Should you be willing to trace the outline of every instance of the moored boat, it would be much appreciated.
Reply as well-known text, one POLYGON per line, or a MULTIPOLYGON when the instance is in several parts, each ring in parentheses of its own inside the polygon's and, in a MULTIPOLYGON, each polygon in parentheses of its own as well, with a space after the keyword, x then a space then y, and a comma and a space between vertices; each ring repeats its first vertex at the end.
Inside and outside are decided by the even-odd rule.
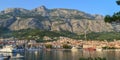
POLYGON ((6 45, 5 47, 4 45, 2 49, 0 49, 0 52, 16 52, 16 48, 14 48, 10 45, 6 45))
POLYGON ((96 48, 96 51, 102 51, 102 48, 96 48))
POLYGON ((78 51, 78 48, 73 46, 71 49, 73 51, 78 51))
POLYGON ((11 59, 18 59, 23 58, 25 57, 19 54, 15 55, 17 56, 12 56, 11 59))

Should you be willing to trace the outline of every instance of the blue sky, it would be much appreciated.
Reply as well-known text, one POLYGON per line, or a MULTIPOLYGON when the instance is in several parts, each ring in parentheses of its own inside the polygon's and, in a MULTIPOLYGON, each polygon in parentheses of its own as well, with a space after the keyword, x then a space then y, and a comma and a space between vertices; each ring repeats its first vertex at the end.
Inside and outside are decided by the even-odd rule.
POLYGON ((111 15, 115 12, 120 11, 120 5, 119 7, 116 3, 116 0, 0 0, 0 10, 3 10, 7 8, 15 8, 15 7, 19 8, 17 7, 21 8, 30 9, 28 10, 36 8, 42 5, 44 5, 48 8, 50 9, 55 8, 62 8, 75 9, 86 12, 91 14, 95 14, 108 15, 108 14, 111 15))

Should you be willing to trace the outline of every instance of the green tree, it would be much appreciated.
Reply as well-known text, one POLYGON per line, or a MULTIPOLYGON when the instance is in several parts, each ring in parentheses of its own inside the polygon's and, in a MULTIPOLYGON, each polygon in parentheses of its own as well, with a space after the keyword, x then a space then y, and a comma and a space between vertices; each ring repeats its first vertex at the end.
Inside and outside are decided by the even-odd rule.
POLYGON ((45 47, 48 48, 52 48, 52 45, 50 44, 46 44, 45 47))
POLYGON ((63 44, 63 48, 66 49, 71 49, 71 46, 67 45, 68 44, 63 44))
POLYGON ((110 22, 108 23, 112 22, 112 19, 110 15, 106 15, 104 19, 105 22, 110 22))

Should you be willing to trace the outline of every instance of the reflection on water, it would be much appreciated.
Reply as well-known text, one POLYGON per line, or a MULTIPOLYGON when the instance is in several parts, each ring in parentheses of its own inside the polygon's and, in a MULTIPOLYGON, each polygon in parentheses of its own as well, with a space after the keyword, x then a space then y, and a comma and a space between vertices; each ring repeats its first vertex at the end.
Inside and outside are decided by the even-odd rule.
POLYGON ((80 50, 76 51, 66 50, 42 50, 38 51, 29 51, 28 53, 28 51, 24 53, 13 53, 15 54, 9 53, 2 53, 0 54, 15 56, 18 54, 22 55, 23 56, 25 57, 21 59, 10 59, 13 60, 79 60, 80 57, 86 57, 84 58, 90 57, 94 58, 97 57, 106 58, 108 60, 120 60, 120 51, 113 51, 115 50, 111 51, 86 51, 80 50))

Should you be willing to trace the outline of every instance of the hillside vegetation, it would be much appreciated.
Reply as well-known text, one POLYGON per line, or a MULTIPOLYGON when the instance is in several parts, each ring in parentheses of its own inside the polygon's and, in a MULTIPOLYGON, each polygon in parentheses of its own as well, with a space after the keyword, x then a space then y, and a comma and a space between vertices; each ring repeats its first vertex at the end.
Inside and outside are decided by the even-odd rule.
POLYGON ((108 23, 115 22, 120 23, 120 12, 116 12, 118 13, 114 13, 111 17, 110 15, 106 15, 104 19, 105 22, 110 22, 108 23))
POLYGON ((60 36, 67 37, 74 39, 81 40, 81 39, 84 40, 84 35, 85 29, 87 32, 87 40, 109 40, 120 39, 119 37, 120 35, 119 33, 120 29, 118 25, 114 24, 114 27, 111 23, 111 22, 115 21, 119 22, 119 20, 120 12, 116 13, 112 16, 106 15, 104 20, 104 17, 102 15, 96 14, 93 15, 85 12, 73 9, 59 8, 53 9, 49 9, 44 6, 40 6, 40 7, 32 9, 33 10, 29 10, 22 8, 8 8, 2 11, 0 11, 0 36, 1 38, 14 37, 20 39, 24 39, 28 40, 33 39, 38 41, 42 41, 46 40, 43 38, 46 37, 50 38, 50 40, 55 40, 59 39, 60 36), (106 23, 106 22, 110 22, 110 23, 106 23))
POLYGON ((27 29, 36 29, 52 31, 67 31, 79 34, 83 34, 86 27, 89 27, 90 32, 92 31, 94 32, 111 31, 112 29, 110 24, 106 24, 103 19, 104 17, 102 15, 96 14, 93 15, 85 12, 73 9, 61 8, 49 9, 44 6, 40 6, 40 7, 32 9, 33 10, 29 10, 22 8, 8 8, 2 11, 0 11, 0 27, 8 28, 9 30, 13 31, 27 29), (97 27, 100 27, 98 30, 97 27))
MULTIPOLYGON (((26 29, 22 30, 14 31, 10 32, 12 31, 6 32, 5 31, 7 30, 3 30, 1 31, 0 29, 0 32, 3 32, 1 36, 0 34, 0 37, 12 37, 20 39, 30 40, 34 39, 33 40, 41 41, 45 41, 44 38, 46 36, 50 38, 51 38, 52 41, 57 40, 58 40, 60 36, 65 37, 67 37, 78 40, 85 40, 84 35, 85 34, 79 35, 77 35, 77 34, 66 31, 61 31, 63 32, 57 31, 49 31, 45 30, 33 29, 26 29)), ((111 41, 116 40, 120 40, 120 32, 99 32, 95 33, 97 32, 91 32, 93 33, 88 33, 87 36, 87 40, 102 40, 100 41, 106 40, 111 41)))
MULTIPOLYGON (((50 31, 36 30, 19 30, 21 31, 17 31, 13 32, 14 37, 20 38, 21 40, 21 38, 26 39, 32 39, 39 40, 43 40, 43 37, 46 36, 50 37, 52 40, 58 40, 54 38, 59 38, 60 36, 67 37, 78 40, 85 40, 84 35, 85 34, 79 35, 77 35, 77 34, 65 31, 61 32, 55 31, 50 31)), ((88 33, 87 36, 87 40, 99 40, 103 41, 106 40, 111 41, 116 40, 120 40, 120 32, 97 32, 99 33, 91 32, 93 33, 88 33)))

